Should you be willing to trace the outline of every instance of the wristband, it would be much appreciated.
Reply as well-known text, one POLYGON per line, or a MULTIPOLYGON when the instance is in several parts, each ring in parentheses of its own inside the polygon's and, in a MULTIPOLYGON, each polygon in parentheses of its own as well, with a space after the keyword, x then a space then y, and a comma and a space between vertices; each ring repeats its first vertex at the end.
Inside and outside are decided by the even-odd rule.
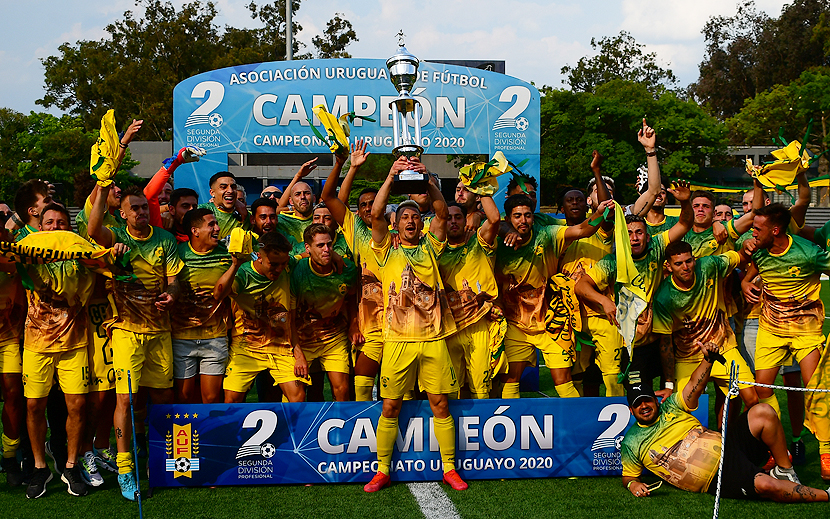
POLYGON ((630 490, 630 486, 635 482, 635 480, 631 480, 627 485, 627 490, 630 490))
POLYGON ((603 222, 607 221, 608 216, 610 212, 610 207, 606 207, 601 217, 596 219, 592 219, 588 221, 589 225, 595 227, 599 225, 603 222))
POLYGON ((17 212, 13 212, 10 217, 13 222, 17 225, 21 227, 25 227, 25 223, 21 221, 19 217, 16 213, 17 212))
POLYGON ((123 149, 126 149, 128 146, 120 142, 119 143, 119 147, 123 149))
POLYGON ((670 381, 666 381, 664 384, 664 388, 667 389, 674 390, 675 387, 674 382, 670 381))
POLYGON ((656 151, 648 152, 647 151, 646 156, 649 157, 653 157, 657 155, 657 151, 655 150, 656 151))

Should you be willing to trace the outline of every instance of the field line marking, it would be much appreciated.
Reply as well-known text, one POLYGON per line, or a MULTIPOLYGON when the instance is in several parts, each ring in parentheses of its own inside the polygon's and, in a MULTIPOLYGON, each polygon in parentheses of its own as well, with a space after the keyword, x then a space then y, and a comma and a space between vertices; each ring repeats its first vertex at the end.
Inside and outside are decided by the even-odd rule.
POLYGON ((461 519, 452 502, 441 487, 437 482, 414 482, 406 484, 410 491, 415 498, 424 516, 429 519, 461 519))

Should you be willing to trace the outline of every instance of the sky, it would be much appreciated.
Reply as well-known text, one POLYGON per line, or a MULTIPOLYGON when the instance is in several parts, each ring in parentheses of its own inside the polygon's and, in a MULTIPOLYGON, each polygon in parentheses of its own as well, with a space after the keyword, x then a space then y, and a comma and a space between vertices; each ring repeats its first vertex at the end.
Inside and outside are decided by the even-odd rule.
MULTIPOLYGON (((434 0, 403 1, 397 0, 305 0, 296 14, 296 20, 304 29, 294 37, 311 47, 311 37, 321 32, 335 12, 342 13, 353 25, 359 40, 348 47, 348 51, 356 58, 386 58, 396 52, 396 32, 404 30, 408 51, 425 60, 458 59, 505 60, 507 74, 540 85, 562 86, 561 66, 575 65, 581 57, 594 55, 590 41, 627 31, 650 52, 656 52, 659 64, 674 71, 682 87, 698 78, 698 66, 704 56, 704 41, 700 30, 712 15, 735 15, 738 2, 729 0, 634 0, 600 1, 434 0)), ((105 25, 122 18, 125 11, 144 12, 133 0, 113 0, 101 3, 76 0, 31 0, 25 1, 0 0, 0 106, 25 113, 46 110, 34 102, 45 94, 41 59, 57 54, 62 43, 105 38, 105 25)), ((217 22, 220 26, 256 27, 246 7, 250 0, 214 0, 220 13, 217 22)), ((756 7, 774 17, 779 16, 785 2, 781 0, 756 0, 756 7)), ((178 8, 185 2, 172 0, 178 8)))

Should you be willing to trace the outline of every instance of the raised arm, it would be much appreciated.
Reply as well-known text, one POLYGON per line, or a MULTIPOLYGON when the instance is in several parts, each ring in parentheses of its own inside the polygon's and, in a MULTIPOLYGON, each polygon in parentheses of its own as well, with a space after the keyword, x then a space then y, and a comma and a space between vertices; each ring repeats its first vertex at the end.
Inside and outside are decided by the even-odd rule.
MULTIPOLYGON (((601 165, 605 157, 596 150, 592 150, 592 154, 591 169, 594 174, 595 182, 597 189, 597 199, 598 203, 612 199, 610 192, 601 174, 601 165)), ((601 223, 603 230, 609 233, 613 230, 614 221, 610 219, 601 223)))
POLYGON ((493 246, 496 242, 500 228, 501 218, 497 207, 491 196, 481 196, 480 201, 483 210, 487 218, 478 231, 483 241, 493 246))
POLYGON ((367 141, 361 139, 351 145, 350 167, 344 179, 338 196, 342 203, 348 207, 348 203, 353 181, 358 170, 365 162, 370 153, 366 151, 367 145, 367 141))
POLYGON ((98 195, 94 200, 91 212, 89 216, 87 231, 90 238, 100 245, 108 248, 113 246, 114 238, 111 230, 103 225, 104 216, 108 208, 107 200, 109 192, 112 188, 112 183, 108 186, 104 187, 98 187, 98 195))
POLYGON ((119 167, 126 154, 127 148, 143 124, 143 120, 137 120, 133 119, 127 130, 124 133, 120 140, 120 144, 116 162, 118 163, 119 167))
POLYGON ((689 201, 690 193, 688 182, 681 180, 673 182, 672 188, 668 190, 681 205, 681 211, 678 222, 670 228, 668 232, 669 242, 673 242, 681 240, 692 227, 694 220, 694 214, 689 201))
POLYGON ((228 269, 216 282, 213 292, 213 296, 216 301, 222 301, 231 294, 233 286, 234 279, 240 267, 244 261, 240 258, 232 254, 231 257, 231 265, 228 269))
POLYGON ((284 191, 279 201, 279 207, 281 211, 288 207, 290 201, 291 193, 295 184, 312 172, 313 170, 317 168, 316 161, 319 159, 316 157, 308 161, 303 164, 284 191))
POLYGON ((436 178, 429 174, 428 193, 432 201, 432 205, 435 216, 431 219, 429 231, 433 234, 434 237, 440 241, 445 241, 446 239, 449 216, 448 206, 438 186, 436 178))
POLYGON ((345 202, 340 199, 336 194, 337 187, 339 176, 345 161, 345 157, 341 155, 335 154, 335 160, 334 165, 321 191, 321 198, 331 213, 338 225, 343 226, 345 219, 345 214, 349 209, 345 202))
POLYGON ((800 229, 805 223, 807 209, 808 209, 811 199, 811 193, 809 183, 806 177, 806 172, 800 172, 796 177, 798 185, 798 197, 796 201, 790 209, 792 219, 800 229))
POLYGON ((383 185, 379 189, 372 207, 372 238, 374 243, 382 243, 385 239, 389 231, 387 222, 385 218, 385 211, 394 178, 398 172, 408 169, 409 163, 406 157, 402 156, 394 162, 383 185))
POLYGON ((696 409, 698 405, 699 397, 705 390, 714 361, 712 354, 718 352, 719 346, 713 342, 702 343, 698 341, 696 345, 701 351, 704 357, 699 366, 695 369, 688 382, 684 387, 682 394, 684 401, 689 409, 696 409))
POLYGON ((642 144, 647 155, 647 191, 640 195, 633 205, 631 212, 633 214, 643 216, 649 212, 661 190, 661 179, 659 165, 656 154, 656 134, 652 127, 648 126, 644 117, 642 129, 638 133, 638 140, 642 144))
POLYGON ((614 206, 614 200, 605 200, 599 204, 597 210, 593 213, 590 218, 577 225, 568 226, 565 232, 565 247, 574 241, 591 236, 596 232, 599 224, 604 215, 606 209, 612 210, 614 206))

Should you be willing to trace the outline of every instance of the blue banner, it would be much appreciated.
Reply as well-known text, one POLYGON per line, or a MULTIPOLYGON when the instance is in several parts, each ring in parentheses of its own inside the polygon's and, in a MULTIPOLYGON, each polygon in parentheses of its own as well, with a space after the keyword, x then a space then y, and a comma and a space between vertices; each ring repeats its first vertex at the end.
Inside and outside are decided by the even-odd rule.
MULTIPOLYGON (((368 482, 377 470, 375 433, 382 402, 329 403, 195 404, 153 405, 150 418, 150 486, 194 486, 368 482)), ((624 398, 607 398, 487 400, 450 400, 450 409, 457 426, 456 463, 459 474, 466 480, 621 475, 620 443, 626 429, 634 422, 624 398)), ((432 415, 427 401, 405 401, 399 420, 399 433, 392 463, 393 481, 425 481, 441 479, 442 465, 432 426, 432 415)), ((708 397, 704 395, 694 414, 705 426, 708 422, 708 397)))
MULTIPOLYGON (((325 133, 311 109, 322 103, 335 117, 351 111, 376 121, 354 120, 350 139, 368 139, 371 153, 391 153, 393 140, 390 103, 397 95, 382 58, 287 61, 243 65, 206 72, 183 81, 176 86, 173 93, 174 150, 188 145, 204 147, 208 153, 200 162, 181 166, 176 173, 176 186, 196 188, 203 200, 208 200, 207 179, 216 172, 228 170, 228 153, 331 153, 313 134, 309 119, 325 133)), ((482 154, 490 156, 501 150, 514 164, 529 159, 522 171, 539 179, 540 159, 540 94, 533 85, 504 74, 446 64, 422 62, 412 94, 422 105, 422 144, 426 154, 482 154)))

